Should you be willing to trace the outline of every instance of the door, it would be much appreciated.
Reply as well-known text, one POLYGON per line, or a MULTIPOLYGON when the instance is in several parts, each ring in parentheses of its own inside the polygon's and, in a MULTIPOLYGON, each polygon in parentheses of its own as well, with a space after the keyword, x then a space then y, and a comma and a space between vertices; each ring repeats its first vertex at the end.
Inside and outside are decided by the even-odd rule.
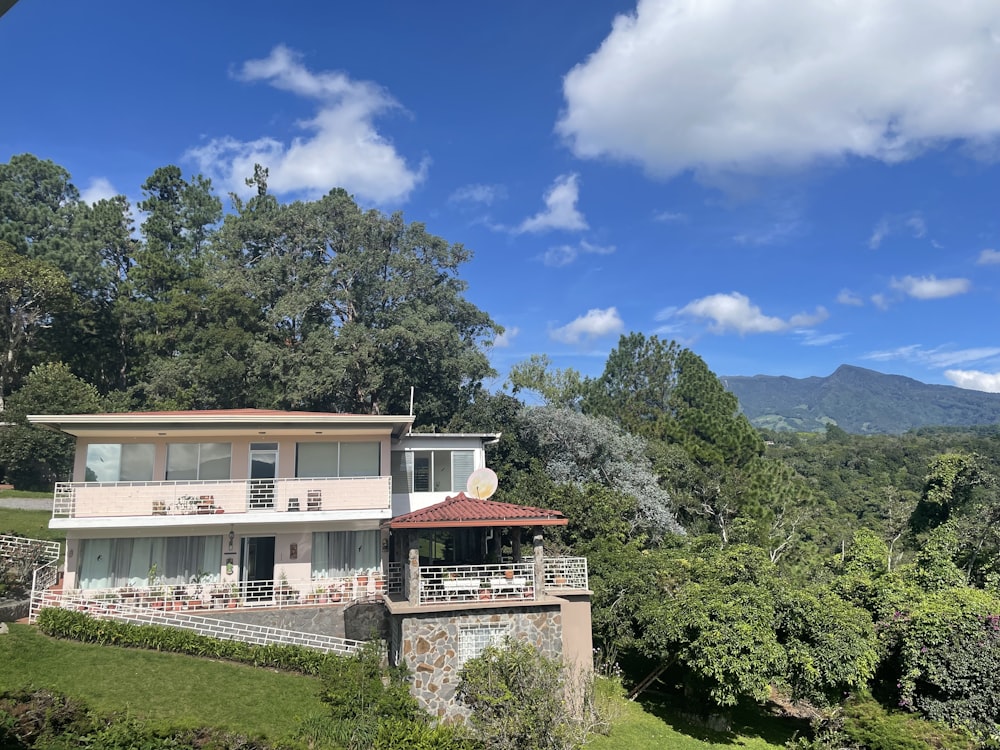
POLYGON ((278 454, 278 443, 252 443, 250 447, 250 473, 248 507, 252 510, 273 509, 275 496, 275 480, 277 476, 278 454))
POLYGON ((272 598, 273 594, 274 565, 275 559, 275 536, 267 537, 247 537, 243 538, 242 562, 241 567, 244 596, 247 601, 258 601, 272 598))

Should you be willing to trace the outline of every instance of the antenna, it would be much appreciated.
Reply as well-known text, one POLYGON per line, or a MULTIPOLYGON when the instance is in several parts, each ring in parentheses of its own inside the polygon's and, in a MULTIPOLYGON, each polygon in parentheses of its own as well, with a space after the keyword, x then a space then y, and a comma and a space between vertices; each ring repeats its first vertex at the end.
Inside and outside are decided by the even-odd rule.
POLYGON ((498 481, 497 476, 493 470, 485 467, 473 471, 468 478, 467 486, 467 490, 470 496, 477 499, 487 499, 493 495, 498 486, 498 481))

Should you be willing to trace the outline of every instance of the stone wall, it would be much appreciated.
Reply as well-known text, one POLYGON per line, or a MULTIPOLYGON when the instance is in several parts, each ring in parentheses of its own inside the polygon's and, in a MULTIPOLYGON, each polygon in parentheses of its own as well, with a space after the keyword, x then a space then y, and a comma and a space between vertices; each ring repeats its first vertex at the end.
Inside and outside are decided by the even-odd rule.
POLYGON ((360 640, 371 640, 373 633, 376 638, 387 638, 386 608, 380 603, 362 603, 345 606, 333 606, 227 610, 212 610, 209 616, 230 621, 286 630, 360 640))
POLYGON ((455 692, 459 681, 458 673, 462 665, 459 652, 462 632, 482 626, 505 626, 506 632, 513 638, 531 643, 543 654, 551 658, 560 658, 562 647, 562 617, 559 605, 539 605, 531 607, 512 607, 424 613, 406 613, 392 616, 390 628, 390 659, 395 664, 405 665, 411 673, 411 692, 430 713, 439 717, 465 716, 468 712, 455 701, 455 692))
POLYGON ((4 600, 0 602, 0 622, 13 622, 29 616, 30 600, 4 600))

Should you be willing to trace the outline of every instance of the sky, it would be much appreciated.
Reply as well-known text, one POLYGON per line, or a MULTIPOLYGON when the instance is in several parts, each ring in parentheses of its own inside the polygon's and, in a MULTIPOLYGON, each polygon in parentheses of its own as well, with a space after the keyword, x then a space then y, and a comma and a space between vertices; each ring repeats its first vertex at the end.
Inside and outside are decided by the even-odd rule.
POLYGON ((21 0, 0 19, 0 161, 27 152, 65 167, 86 201, 121 193, 138 202, 143 180, 167 163, 210 177, 219 194, 244 193, 255 162, 269 167, 269 189, 284 201, 314 198, 342 186, 363 206, 402 214, 475 254, 460 271, 470 299, 506 329, 490 351, 499 387, 513 364, 544 353, 555 366, 597 376, 622 333, 636 332, 674 340, 698 353, 718 375, 826 376, 845 363, 934 383, 1000 392, 1000 190, 1000 4, 994 0, 626 0, 276 2, 218 0, 138 3, 119 0, 21 0))

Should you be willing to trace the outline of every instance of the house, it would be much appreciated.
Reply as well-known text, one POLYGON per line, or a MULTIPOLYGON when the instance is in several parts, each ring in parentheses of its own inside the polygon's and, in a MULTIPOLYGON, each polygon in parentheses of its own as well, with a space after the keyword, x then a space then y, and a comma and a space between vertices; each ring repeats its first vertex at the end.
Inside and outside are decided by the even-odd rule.
POLYGON ((496 439, 497 434, 410 436, 411 416, 355 415, 245 409, 230 410, 29 416, 29 421, 76 437, 73 481, 56 484, 51 527, 65 529, 67 541, 63 588, 106 593, 122 589, 197 587, 207 603, 239 586, 241 602, 270 601, 277 587, 296 601, 320 594, 348 599, 374 593, 382 586, 385 565, 378 524, 394 515, 428 506, 465 487, 470 472, 485 465, 483 444, 496 439))
POLYGON ((439 716, 459 712, 452 700, 459 670, 464 661, 507 635, 529 639, 543 651, 583 670, 591 669, 590 604, 585 558, 546 558, 542 546, 542 529, 567 523, 560 513, 468 497, 465 493, 471 473, 485 466, 485 446, 499 438, 499 434, 411 434, 413 416, 336 414, 244 409, 224 410, 28 416, 30 422, 76 438, 73 480, 56 484, 51 528, 65 529, 67 542, 61 596, 138 608, 180 609, 293 630, 345 630, 345 604, 358 601, 379 602, 377 621, 365 619, 365 639, 374 625, 390 642, 390 661, 410 666, 415 695, 439 716))

